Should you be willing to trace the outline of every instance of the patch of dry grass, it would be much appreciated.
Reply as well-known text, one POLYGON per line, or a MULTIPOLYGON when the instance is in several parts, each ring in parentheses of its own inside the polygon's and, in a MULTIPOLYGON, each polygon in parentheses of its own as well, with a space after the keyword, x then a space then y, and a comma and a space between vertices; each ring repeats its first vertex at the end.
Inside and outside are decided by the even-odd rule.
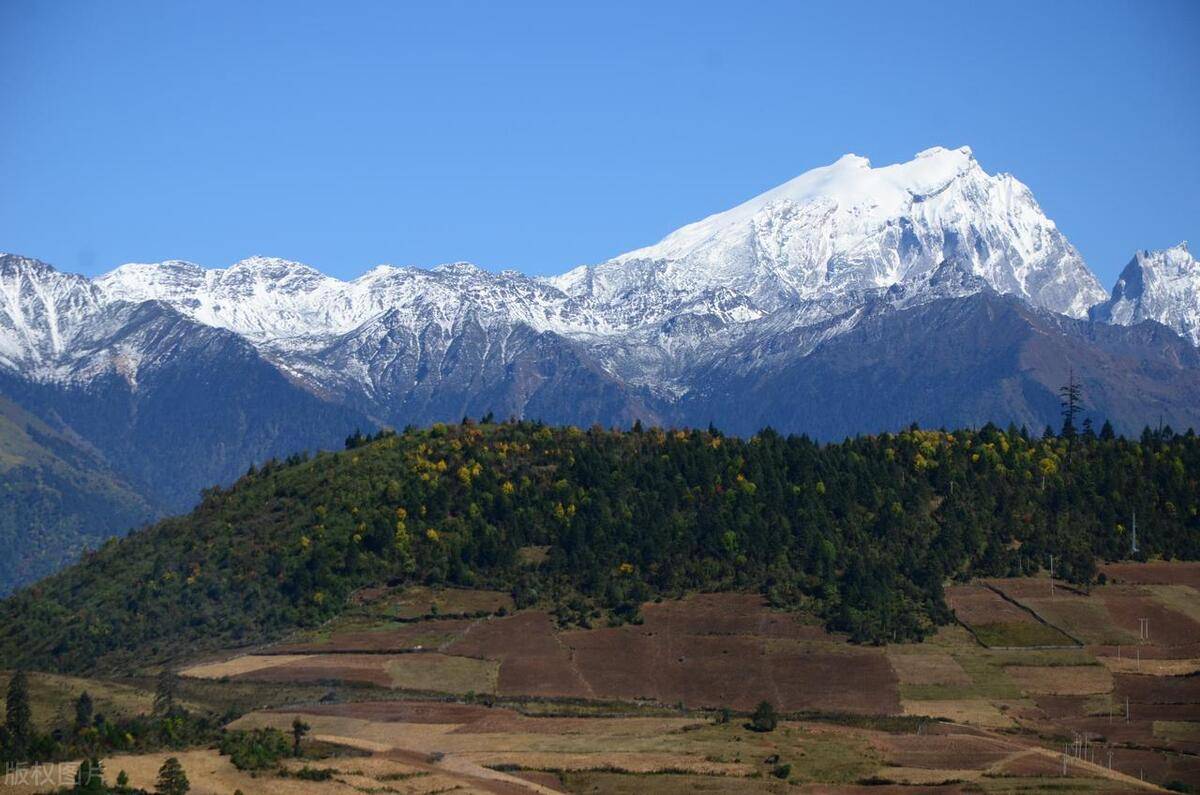
POLYGON ((1149 591, 1157 601, 1169 608, 1193 619, 1200 620, 1200 591, 1190 585, 1180 584, 1155 584, 1143 586, 1145 590, 1149 591))
POLYGON ((1153 732, 1155 737, 1170 741, 1194 743, 1200 742, 1200 722, 1186 721, 1154 721, 1153 726, 1153 732))
POLYGON ((1090 665, 1088 666, 1011 666, 1006 669, 1008 675, 1026 694, 1067 695, 1090 695, 1112 692, 1113 680, 1110 671, 1102 666, 1090 665))
POLYGON ((310 655, 242 655, 224 661, 195 665, 182 670, 179 675, 201 679, 220 679, 262 670, 307 659, 310 655))
POLYGON ((417 619, 432 613, 440 615, 473 615, 480 612, 495 613, 503 609, 510 613, 516 608, 509 594, 496 591, 437 588, 414 586, 403 590, 385 599, 386 609, 389 615, 403 619, 417 619))
POLYGON ((568 772, 559 777, 566 792, 594 795, 643 795, 649 791, 658 795, 692 795, 696 793, 728 793, 735 795, 764 793, 774 795, 793 791, 789 784, 769 777, 752 779, 733 779, 725 777, 671 774, 647 776, 598 771, 594 772, 568 772))
MULTIPOLYGON (((28 675, 31 707, 35 724, 43 730, 62 725, 69 726, 74 717, 74 701, 86 690, 93 701, 95 711, 115 719, 151 712, 154 693, 133 686, 102 680, 31 671, 28 675)), ((12 672, 0 672, 0 716, 6 704, 4 697, 12 672)))
MULTIPOLYGON (((357 795, 369 791, 420 795, 447 790, 462 784, 455 777, 443 774, 428 774, 403 763, 380 757, 335 759, 289 764, 295 769, 304 764, 337 770, 332 779, 319 783, 264 772, 254 775, 236 769, 227 758, 210 749, 116 756, 103 760, 105 781, 112 783, 120 771, 126 771, 132 786, 153 792, 159 768, 169 756, 178 758, 190 782, 190 795, 228 795, 236 790, 257 795, 357 795)), ((6 786, 3 791, 15 795, 31 795, 47 788, 6 786)))
POLYGON ((897 653, 889 651, 888 657, 902 685, 970 685, 971 678, 953 656, 945 653, 897 653))
MULTIPOLYGON (((496 710, 495 720, 487 716, 477 725, 384 723, 352 718, 304 714, 316 739, 349 744, 375 751, 391 748, 419 754, 442 754, 447 762, 455 760, 484 766, 547 770, 619 770, 644 774, 681 771, 736 777, 770 769, 762 760, 775 756, 791 764, 795 781, 849 782, 871 774, 883 760, 866 739, 868 732, 824 725, 784 722, 773 732, 762 734, 746 730, 739 721, 723 724, 699 722, 690 718, 519 718, 496 710)), ((233 727, 272 726, 286 728, 294 716, 291 712, 255 713, 238 720, 233 727)))
POLYGON ((470 692, 481 693, 493 693, 497 691, 500 663, 493 660, 482 660, 474 658, 430 653, 404 655, 391 660, 386 667, 394 688, 412 690, 462 694, 470 692))
POLYGON ((1134 650, 1130 650, 1128 654, 1119 658, 1114 656, 1109 656, 1097 658, 1111 673, 1154 675, 1152 676, 1185 676, 1200 672, 1200 659, 1138 659, 1134 654, 1134 650))
POLYGON ((1022 600, 1028 606, 1049 622, 1088 644, 1097 645, 1107 645, 1128 644, 1136 641, 1136 635, 1116 623, 1102 601, 1093 598, 1072 595, 1056 598, 1042 598, 1022 600))
POLYGON ((927 716, 987 728, 1010 728, 1016 725, 1014 721, 1003 713, 992 701, 981 699, 926 700, 906 700, 902 702, 903 714, 913 716, 927 716))

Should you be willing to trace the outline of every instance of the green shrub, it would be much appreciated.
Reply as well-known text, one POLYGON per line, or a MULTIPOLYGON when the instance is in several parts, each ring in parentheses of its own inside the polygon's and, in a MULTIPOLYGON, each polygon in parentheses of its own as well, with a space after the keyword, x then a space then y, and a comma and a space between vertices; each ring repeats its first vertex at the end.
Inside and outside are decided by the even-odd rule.
POLYGON ((333 768, 314 768, 306 766, 291 774, 297 778, 309 781, 329 781, 337 771, 333 768))
POLYGON ((765 700, 758 705, 751 718, 749 726, 752 730, 760 732, 771 732, 776 728, 778 721, 778 717, 773 705, 765 700))
POLYGON ((219 752, 223 755, 229 756, 232 763, 240 770, 261 770, 276 767, 280 759, 291 755, 291 744, 287 736, 281 731, 271 728, 263 728, 246 731, 229 731, 222 736, 219 746, 219 752))

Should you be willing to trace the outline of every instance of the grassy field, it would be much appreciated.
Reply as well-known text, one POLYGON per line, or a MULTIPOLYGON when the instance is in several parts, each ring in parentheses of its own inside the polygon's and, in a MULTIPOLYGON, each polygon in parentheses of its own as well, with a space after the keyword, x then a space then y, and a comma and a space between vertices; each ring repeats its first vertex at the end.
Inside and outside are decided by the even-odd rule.
MULTIPOLYGON (((59 725, 67 724, 74 717, 74 702, 85 690, 92 699, 95 712, 116 718, 129 717, 150 711, 153 703, 153 685, 148 689, 128 684, 99 679, 88 679, 32 671, 29 675, 30 701, 35 724, 42 730, 49 730, 59 725)), ((6 704, 4 697, 12 673, 0 670, 0 712, 6 704)))
MULTIPOLYGON (((402 793, 406 795, 430 795, 454 791, 460 793, 490 791, 482 786, 475 786, 469 777, 429 770, 423 765, 416 765, 380 756, 309 761, 289 760, 284 768, 290 775, 273 772, 253 773, 239 770, 214 750, 204 749, 178 752, 115 756, 105 761, 105 778, 111 783, 120 771, 127 772, 131 785, 153 792, 159 768, 169 755, 179 759, 191 784, 190 795, 228 795, 238 790, 257 795, 322 795, 329 792, 338 795, 360 795, 364 793, 402 793), (294 775, 305 766, 311 769, 332 771, 329 781, 308 781, 294 775)), ((29 795, 44 791, 36 786, 8 786, 3 791, 15 795, 29 795)))
POLYGON ((415 586, 388 593, 370 604, 370 612, 376 615, 405 620, 416 620, 424 617, 490 614, 514 611, 514 604, 509 594, 495 591, 446 588, 431 588, 424 586, 415 586))
POLYGON ((387 671, 392 678, 392 687, 409 690, 444 692, 462 694, 471 692, 493 694, 497 691, 499 664, 494 661, 437 654, 410 654, 397 658, 387 665, 387 671))
MULTIPOLYGON (((209 749, 192 749, 182 757, 198 793, 433 792, 746 792, 1129 792, 1174 780, 1200 787, 1200 689, 1192 680, 1199 658, 1178 631, 1142 640, 1142 663, 1106 644, 1128 628, 1104 628, 1122 610, 1158 610, 1155 616, 1194 616, 1198 605, 1190 579, 1158 564, 1140 584, 1138 568, 1121 568, 1125 581, 1083 592, 1059 589, 1050 597, 1047 580, 1009 580, 955 587, 963 624, 945 626, 923 643, 864 649, 824 631, 808 617, 771 610, 754 595, 712 595, 643 606, 644 625, 561 630, 544 611, 513 611, 493 593, 412 589, 363 593, 355 614, 268 650, 210 658, 184 670, 179 693, 193 709, 241 715, 230 728, 272 726, 287 730, 297 716, 312 726, 311 741, 357 750, 360 756, 289 764, 332 768, 328 782, 305 781, 286 771, 247 776, 209 749), (1062 746, 1084 733, 1114 753, 1113 769, 1072 758, 1062 777, 1062 746), (749 711, 762 699, 790 712, 773 732, 757 732, 748 727, 749 711), (1126 723, 1121 712, 1128 696, 1134 718, 1126 723)), ((132 715, 150 709, 153 681, 105 682, 36 674, 32 680, 36 719, 47 729, 61 722, 78 692, 88 688, 101 712, 132 715)), ((110 774, 125 768, 137 786, 149 782, 164 754, 106 759, 110 774)))
POLYGON ((981 644, 991 648, 1040 647, 1049 646, 1053 647, 1073 645, 1072 640, 1055 628, 1040 623, 1018 622, 1011 623, 991 623, 971 625, 971 629, 981 644))

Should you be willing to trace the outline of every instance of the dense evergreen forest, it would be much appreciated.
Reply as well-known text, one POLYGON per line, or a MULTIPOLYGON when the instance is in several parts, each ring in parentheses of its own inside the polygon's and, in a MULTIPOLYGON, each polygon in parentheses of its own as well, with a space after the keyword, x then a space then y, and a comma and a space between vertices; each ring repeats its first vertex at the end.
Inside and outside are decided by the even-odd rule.
POLYGON ((1032 434, 1015 428, 953 431, 912 429, 825 445, 767 430, 749 439, 728 438, 715 431, 552 427, 532 422, 467 422, 348 440, 345 451, 268 463, 226 489, 209 490, 197 510, 104 545, 80 563, 0 602, 0 667, 23 665, 72 671, 130 669, 199 649, 262 640, 298 626, 313 626, 339 612, 353 591, 369 584, 419 582, 498 587, 511 590, 518 604, 583 605, 603 609, 611 621, 635 620, 642 600, 697 589, 760 589, 778 606, 806 609, 863 643, 920 638, 950 617, 942 595, 943 583, 958 577, 1031 573, 1055 554, 1055 573, 1084 584, 1096 577, 1095 560, 1130 558, 1129 520, 1136 510, 1140 557, 1200 558, 1200 443, 1192 432, 1147 431, 1138 439, 1114 438, 1109 428, 1032 434))

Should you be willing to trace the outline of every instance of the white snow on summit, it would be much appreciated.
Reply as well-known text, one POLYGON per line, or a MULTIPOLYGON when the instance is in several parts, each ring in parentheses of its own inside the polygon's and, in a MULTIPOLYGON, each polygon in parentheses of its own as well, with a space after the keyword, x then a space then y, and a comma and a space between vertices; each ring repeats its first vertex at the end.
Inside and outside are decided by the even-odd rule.
POLYGON ((558 335, 621 380, 673 397, 687 391, 690 371, 736 347, 753 352, 759 337, 812 326, 826 336, 852 329, 860 310, 881 297, 896 309, 991 288, 1060 314, 1130 323, 1153 317, 1200 343, 1200 274, 1186 247, 1137 255, 1109 299, 1079 255, 1038 205, 1028 188, 1009 174, 987 175, 968 148, 933 147, 906 162, 877 168, 855 154, 812 170, 739 205, 679 229, 656 244, 551 278, 531 278, 514 271, 494 273, 464 262, 423 268, 380 265, 350 281, 332 278, 307 265, 278 258, 252 257, 218 270, 183 261, 126 264, 96 279, 62 273, 36 260, 0 254, 0 367, 37 380, 86 380, 114 371, 134 384, 156 327, 136 308, 157 301, 150 309, 238 334, 285 371, 318 387, 358 381, 372 396, 404 388, 402 376, 429 347, 468 337, 485 341, 483 355, 509 356, 508 340, 529 332, 558 335), (132 317, 143 331, 126 333, 132 317))
POLYGON ((1196 345, 1200 347, 1200 263, 1190 252, 1185 241, 1173 247, 1157 251, 1139 251, 1122 272, 1114 288, 1110 300, 1092 310, 1096 319, 1120 325, 1131 325, 1147 320, 1154 320, 1173 329, 1196 345))
POLYGON ((0 254, 0 365, 19 371, 28 371, 42 366, 73 347, 81 320, 94 314, 104 299, 96 286, 85 277, 60 272, 40 261, 15 255, 0 254))
POLYGON ((831 165, 813 169, 732 209, 718 213, 673 232, 657 244, 621 255, 617 260, 646 259, 681 259, 710 244, 714 239, 737 233, 763 210, 784 202, 802 204, 827 200, 841 207, 852 208, 865 225, 879 225, 906 213, 911 207, 913 194, 935 194, 971 168, 975 161, 968 147, 952 150, 936 147, 920 152, 913 161, 872 169, 869 159, 853 154, 846 154, 831 165))
POLYGON ((161 300, 197 321, 236 332, 257 343, 276 343, 292 339, 324 338, 347 333, 391 309, 409 315, 415 324, 433 320, 448 328, 467 311, 480 318, 518 319, 539 330, 580 331, 593 328, 587 319, 572 315, 567 296, 512 271, 496 275, 468 263, 445 264, 432 269, 380 265, 349 282, 326 276, 310 266, 277 258, 251 257, 224 269, 204 269, 189 263, 173 261, 155 264, 126 264, 95 280, 102 292, 112 300, 136 301, 161 300))
POLYGON ((829 166, 813 169, 734 208, 683 227, 656 244, 624 254, 602 265, 581 267, 550 281, 571 295, 609 306, 624 302, 631 293, 657 293, 672 301, 721 285, 746 295, 767 312, 792 302, 905 283, 949 260, 964 260, 995 290, 1020 296, 1038 306, 1079 318, 1107 295, 1073 247, 1042 212, 1027 187, 1009 175, 988 175, 978 164, 969 148, 924 150, 909 162, 875 168, 863 157, 848 154, 829 166))

